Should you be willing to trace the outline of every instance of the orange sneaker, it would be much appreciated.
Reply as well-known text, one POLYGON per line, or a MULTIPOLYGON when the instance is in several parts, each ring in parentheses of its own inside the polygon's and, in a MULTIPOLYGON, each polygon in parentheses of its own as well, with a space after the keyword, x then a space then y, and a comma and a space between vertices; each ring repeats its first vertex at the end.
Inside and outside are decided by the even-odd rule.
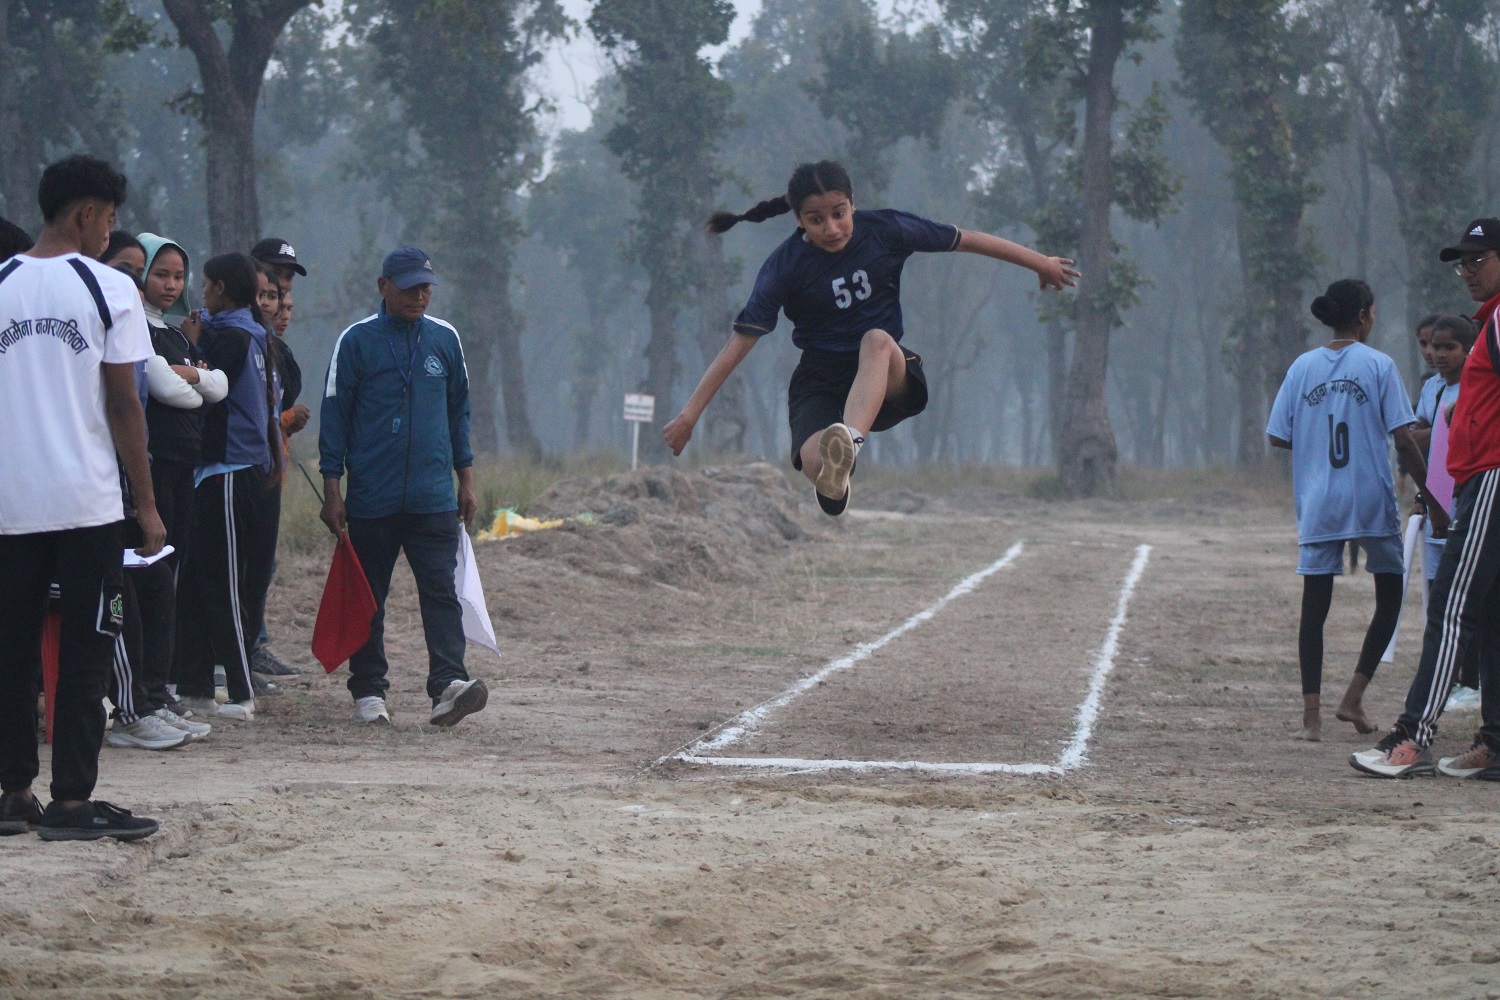
POLYGON ((1421 746, 1398 728, 1393 730, 1372 749, 1352 754, 1349 762, 1355 769, 1372 776, 1390 778, 1402 778, 1434 775, 1435 768, 1430 749, 1421 746))
POLYGON ((1468 751, 1456 757, 1441 758, 1437 766, 1439 771, 1443 774, 1459 778, 1470 778, 1480 776, 1481 772, 1491 769, 1500 769, 1500 755, 1490 748, 1476 735, 1474 742, 1468 751))

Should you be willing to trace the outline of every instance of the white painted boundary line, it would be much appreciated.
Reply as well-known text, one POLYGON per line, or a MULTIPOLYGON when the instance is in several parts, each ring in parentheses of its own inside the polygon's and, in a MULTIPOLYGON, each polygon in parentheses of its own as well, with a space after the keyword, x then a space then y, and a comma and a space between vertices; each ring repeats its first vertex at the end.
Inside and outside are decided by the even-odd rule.
POLYGON ((864 660, 885 645, 931 619, 950 602, 973 591, 983 580, 1011 564, 1023 551, 1025 543, 1018 541, 1012 545, 1000 559, 961 581, 934 604, 909 618, 901 625, 872 642, 859 644, 848 654, 832 661, 815 673, 798 681, 780 694, 744 712, 725 723, 718 733, 702 737, 673 754, 666 755, 658 763, 670 759, 691 760, 703 752, 719 749, 737 741, 755 729, 772 712, 785 706, 835 673, 845 670, 864 660))
POLYGON ((1130 601, 1144 573, 1152 547, 1146 543, 1138 546, 1118 597, 1116 609, 1095 662, 1087 696, 1079 707, 1074 734, 1055 764, 1031 763, 940 763, 916 761, 856 761, 852 760, 702 756, 703 752, 728 745, 748 733, 773 710, 787 704, 831 674, 847 668, 935 614, 953 598, 971 591, 980 581, 1012 562, 1020 553, 1023 544, 1018 542, 997 562, 961 582, 940 601, 875 642, 858 646, 850 655, 836 660, 780 695, 734 718, 717 736, 703 738, 657 762, 671 759, 702 765, 786 770, 796 772, 901 770, 929 773, 989 774, 1000 773, 1059 775, 1082 766, 1087 760, 1087 750, 1100 709, 1107 678, 1112 671, 1130 601))

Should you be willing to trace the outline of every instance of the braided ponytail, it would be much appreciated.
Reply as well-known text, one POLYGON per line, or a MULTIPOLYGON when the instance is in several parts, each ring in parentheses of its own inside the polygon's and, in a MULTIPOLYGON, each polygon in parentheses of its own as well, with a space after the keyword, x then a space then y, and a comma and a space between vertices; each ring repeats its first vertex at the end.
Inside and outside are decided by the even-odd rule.
POLYGON ((802 202, 813 195, 838 191, 853 199, 852 182, 845 168, 836 161, 825 160, 814 163, 803 163, 795 169, 789 181, 787 193, 758 203, 744 213, 738 215, 725 211, 715 212, 705 225, 709 233, 722 234, 740 222, 759 222, 800 209, 802 202))
POLYGON ((715 212, 706 225, 709 232, 719 234, 723 233, 742 221, 759 223, 773 217, 788 213, 792 210, 786 195, 781 195, 760 202, 742 214, 737 215, 726 211, 715 212))

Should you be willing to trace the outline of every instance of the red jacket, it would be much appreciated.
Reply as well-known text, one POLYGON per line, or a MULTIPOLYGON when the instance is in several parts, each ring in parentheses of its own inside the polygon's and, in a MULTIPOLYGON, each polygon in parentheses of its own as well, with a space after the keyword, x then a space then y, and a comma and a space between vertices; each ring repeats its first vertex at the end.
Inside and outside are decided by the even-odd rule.
POLYGON ((1456 484, 1461 484, 1478 473, 1500 468, 1500 294, 1482 306, 1474 318, 1480 331, 1464 365, 1461 376, 1461 390, 1451 423, 1447 467, 1456 484))

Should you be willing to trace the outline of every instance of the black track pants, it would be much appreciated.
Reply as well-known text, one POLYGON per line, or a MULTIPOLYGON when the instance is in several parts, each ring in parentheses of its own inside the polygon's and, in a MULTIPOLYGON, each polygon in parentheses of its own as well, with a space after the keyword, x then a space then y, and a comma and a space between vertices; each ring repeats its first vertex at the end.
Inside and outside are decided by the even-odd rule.
POLYGON ((103 700, 114 648, 123 618, 121 525, 117 524, 26 535, 0 535, 0 792, 26 790, 39 773, 36 708, 41 664, 41 642, 51 583, 60 585, 61 625, 50 796, 55 800, 87 800, 94 790, 105 723, 103 700))
POLYGON ((1398 725, 1421 745, 1430 745, 1436 730, 1436 725, 1465 656, 1478 649, 1484 741, 1493 749, 1500 750, 1500 501, 1500 470, 1488 470, 1466 481, 1456 493, 1452 524, 1429 596, 1428 613, 1421 656, 1398 725))
POLYGON ((252 700, 249 658, 251 643, 262 618, 274 552, 274 528, 279 496, 268 488, 265 472, 254 467, 209 477, 197 487, 192 549, 180 579, 178 692, 180 696, 213 697, 213 666, 224 666, 231 701, 252 700))

